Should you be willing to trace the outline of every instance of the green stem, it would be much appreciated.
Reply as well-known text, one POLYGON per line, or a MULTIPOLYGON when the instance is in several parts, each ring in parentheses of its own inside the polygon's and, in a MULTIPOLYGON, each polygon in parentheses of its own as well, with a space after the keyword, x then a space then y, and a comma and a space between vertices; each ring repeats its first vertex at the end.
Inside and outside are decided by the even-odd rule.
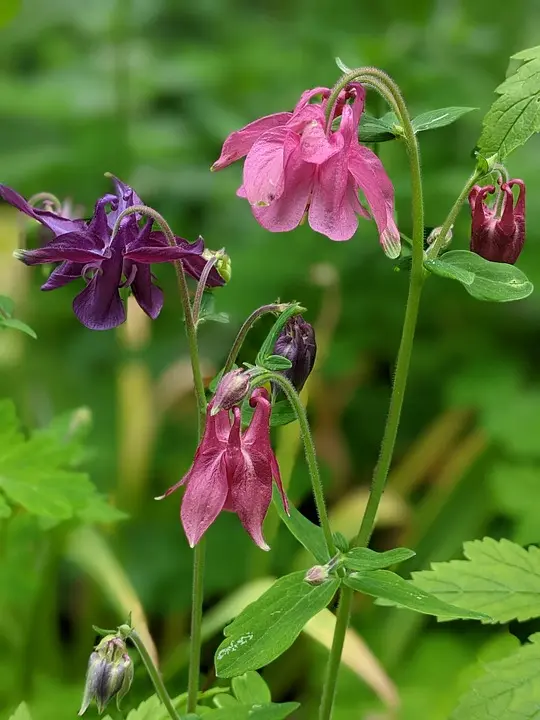
POLYGON ((195 712, 196 708, 199 689, 199 682, 201 647, 202 608, 204 592, 204 570, 205 560, 206 540, 204 536, 194 548, 193 563, 192 608, 190 636, 189 668, 188 685, 188 697, 187 712, 195 712))
POLYGON ((330 557, 334 556, 337 552, 326 508, 323 487, 318 466, 316 452, 307 417, 306 411, 295 388, 284 376, 274 372, 268 372, 256 378, 256 385, 262 385, 269 381, 278 384, 282 388, 294 411, 298 421, 302 438, 312 486, 314 498, 319 519, 330 557))
POLYGON ((429 250, 429 257, 434 260, 438 255, 443 246, 446 237, 455 221, 463 203, 465 202, 473 186, 482 175, 476 168, 469 178, 452 207, 446 219, 443 224, 439 233, 429 250))
POLYGON ((197 285, 192 308, 193 320, 196 327, 198 323, 200 314, 203 296, 209 275, 212 269, 217 262, 219 258, 218 254, 214 254, 207 262, 202 272, 197 285))
POLYGON ((169 715, 172 720, 180 720, 180 716, 177 712, 168 693, 159 671, 155 665, 142 640, 136 631, 132 629, 129 636, 139 653, 155 689, 156 693, 167 710, 169 715))
POLYGON ((283 312, 288 306, 288 304, 273 303, 261 307, 257 309, 245 320, 238 333, 225 362, 222 374, 224 375, 232 369, 245 339, 249 331, 258 319, 264 314, 278 312, 283 312))
MULTIPOLYGON (((353 541, 352 546, 367 546, 374 528, 376 516, 386 483, 395 445, 408 375, 424 276, 423 262, 424 258, 423 241, 424 220, 423 197, 419 148, 408 110, 399 88, 389 76, 375 68, 362 68, 346 74, 335 86, 328 101, 327 118, 332 116, 333 106, 343 88, 350 82, 357 80, 369 84, 380 92, 383 97, 389 101, 399 118, 407 146, 410 166, 412 202, 412 262, 407 303, 403 328, 397 360, 388 416, 382 439, 379 460, 375 469, 368 501, 357 537, 353 541)), ((330 720, 334 701, 338 674, 346 631, 349 624, 353 593, 350 588, 343 587, 337 613, 333 642, 328 661, 319 716, 319 720, 330 720)))

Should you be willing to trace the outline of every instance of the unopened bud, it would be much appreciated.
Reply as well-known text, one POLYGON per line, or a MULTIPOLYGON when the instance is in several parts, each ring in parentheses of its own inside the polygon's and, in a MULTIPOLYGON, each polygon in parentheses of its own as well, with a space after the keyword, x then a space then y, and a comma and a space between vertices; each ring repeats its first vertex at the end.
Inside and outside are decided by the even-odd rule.
POLYGON ((215 415, 222 410, 229 410, 234 407, 240 405, 246 396, 250 388, 250 373, 240 367, 225 374, 221 380, 218 386, 212 402, 211 415, 215 415))
POLYGON ((306 573, 305 577, 305 581, 312 585, 321 585, 328 579, 329 575, 329 571, 327 566, 317 565, 309 569, 306 573))
POLYGON ((215 251, 206 248, 203 252, 203 257, 205 260, 209 260, 216 255, 217 259, 215 265, 216 270, 226 283, 230 282, 232 271, 231 259, 223 250, 215 251))
POLYGON ((281 333, 277 339, 273 350, 274 354, 284 356, 291 362, 292 366, 281 373, 290 380, 298 392, 302 389, 314 365, 317 351, 314 328, 299 315, 295 315, 287 321, 281 333))
MULTIPOLYGON (((426 242, 428 248, 426 253, 429 257, 431 247, 439 237, 442 230, 442 226, 438 226, 440 227, 433 228, 427 237, 426 242)), ((452 240, 453 234, 453 225, 451 225, 441 246, 438 250, 442 250, 448 247, 452 240)))
POLYGON ((128 654, 125 642, 119 637, 115 635, 107 635, 99 643, 90 657, 87 670, 85 687, 82 704, 79 712, 79 716, 83 715, 94 699, 99 713, 101 714, 111 699, 116 696, 118 705, 129 690, 132 682, 134 673, 133 664, 128 654))

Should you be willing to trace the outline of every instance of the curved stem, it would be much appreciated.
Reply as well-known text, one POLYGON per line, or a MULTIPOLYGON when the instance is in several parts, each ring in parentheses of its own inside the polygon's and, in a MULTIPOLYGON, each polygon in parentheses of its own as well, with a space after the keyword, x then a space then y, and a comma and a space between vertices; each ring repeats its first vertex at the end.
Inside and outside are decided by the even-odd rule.
POLYGON ((222 374, 224 375, 232 369, 245 339, 249 331, 258 319, 264 314, 276 312, 283 312, 289 304, 273 303, 261 307, 255 310, 243 323, 237 335, 225 362, 222 374))
POLYGON ((483 174, 476 169, 467 181, 455 202, 442 226, 440 231, 436 239, 430 248, 429 255, 431 259, 435 259, 443 246, 445 239, 451 227, 454 223, 461 207, 467 198, 471 189, 477 181, 483 174))
POLYGON ((317 461, 316 452, 307 417, 306 411, 295 388, 283 375, 270 371, 256 378, 255 385, 262 385, 269 381, 277 384, 282 388, 294 411, 299 424, 312 485, 313 493, 320 524, 323 531, 330 558, 334 556, 337 552, 327 513, 323 487, 317 461))
MULTIPOLYGON (((379 459, 374 472, 370 494, 358 534, 351 546, 367 546, 374 528, 377 511, 384 491, 395 445, 408 375, 424 276, 423 262, 424 258, 423 241, 424 220, 423 197, 419 148, 407 107, 398 87, 390 77, 376 68, 362 68, 346 74, 335 86, 328 101, 327 117, 332 118, 333 106, 342 89, 350 82, 356 80, 373 85, 385 99, 391 98, 390 104, 394 108, 403 129, 403 135, 407 145, 410 167, 412 203, 412 262, 407 303, 403 328, 397 360, 388 416, 383 435, 379 459)), ((337 613, 333 642, 328 662, 319 716, 320 720, 330 720, 335 696, 337 679, 346 630, 349 624, 353 592, 350 588, 343 587, 337 613)))
POLYGON ((194 323, 197 328, 200 314, 203 295, 210 272, 219 259, 219 255, 216 253, 206 262, 197 285, 196 293, 195 294, 192 309, 194 323))
POLYGON ((156 693, 167 710, 169 715, 172 720, 180 720, 180 716, 177 712, 168 693, 159 671, 155 665, 142 640, 136 631, 132 629, 129 636, 139 653, 155 689, 156 693))
POLYGON ((46 192, 42 192, 32 195, 28 201, 28 204, 32 207, 36 207, 39 203, 43 203, 45 205, 49 204, 52 208, 52 211, 60 215, 62 211, 62 204, 60 200, 54 195, 50 193, 46 192))

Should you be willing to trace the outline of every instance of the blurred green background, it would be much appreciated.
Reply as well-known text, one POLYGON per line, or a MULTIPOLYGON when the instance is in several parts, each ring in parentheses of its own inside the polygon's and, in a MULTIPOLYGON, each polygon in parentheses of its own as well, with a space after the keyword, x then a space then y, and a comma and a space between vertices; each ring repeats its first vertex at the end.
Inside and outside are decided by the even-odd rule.
MULTIPOLYGON (((374 226, 364 220, 352 241, 336 244, 304 227, 285 235, 268 234, 254 222, 247 203, 234 196, 242 174, 240 164, 214 175, 208 171, 228 133, 261 115, 292 108, 303 89, 336 82, 336 54, 348 65, 379 65, 399 82, 412 114, 452 105, 478 107, 454 125, 421 135, 427 226, 440 225, 472 168, 471 153, 511 53, 536 44, 540 7, 531 0, 493 2, 380 0, 376 3, 315 0, 201 0, 196 4, 165 0, 26 0, 10 21, 8 0, 2 0, 0 39, 0 179, 26 196, 46 190, 83 206, 88 217, 96 198, 107 190, 106 170, 118 175, 167 218, 176 233, 192 240, 201 233, 211 249, 225 246, 232 260, 233 280, 216 294, 217 310, 230 313, 230 325, 204 325, 200 335, 206 377, 217 371, 242 320, 257 306, 279 299, 302 301, 319 332, 320 358, 310 388, 310 411, 335 528, 352 537, 359 522, 384 423, 408 280, 380 251, 374 226)), ((130 518, 113 525, 45 528, 33 520, 4 521, 0 535, 0 718, 5 719, 22 698, 29 700, 35 720, 68 720, 78 711, 87 659, 95 639, 91 624, 109 627, 124 621, 125 608, 143 609, 172 692, 183 692, 187 678, 185 648, 189 617, 191 556, 178 519, 179 496, 157 504, 152 499, 186 472, 195 446, 195 410, 173 270, 160 266, 155 269, 167 298, 162 315, 152 324, 134 310, 119 332, 92 333, 79 324, 70 309, 75 286, 40 294, 41 270, 19 266, 10 255, 19 244, 20 219, 9 207, 0 208, 0 292, 16 299, 17 316, 36 329, 38 341, 10 331, 0 334, 0 396, 13 398, 26 428, 45 427, 58 415, 87 406, 93 418, 82 462, 95 484, 130 518)), ((402 572, 428 567, 431 561, 460 557, 462 542, 488 534, 525 543, 540 542, 540 386, 538 382, 540 305, 537 294, 520 303, 497 306, 474 301, 458 284, 436 278, 427 283, 393 472, 373 542, 380 550, 404 543, 418 552, 402 572)), ((350 645, 350 666, 342 672, 335 719, 445 720, 479 667, 479 658, 494 657, 535 627, 486 628, 463 622, 445 624, 357 599, 353 626, 375 655, 350 645)), ((210 528, 206 612, 214 613, 203 653, 205 688, 213 682, 212 659, 225 619, 224 600, 239 601, 235 591, 255 591, 254 582, 310 564, 291 538, 269 518, 272 552, 266 555, 252 545, 235 517, 226 515, 210 528)), ((300 699, 299 720, 315 717, 326 655, 324 627, 317 627, 263 672, 277 700, 300 699)), ((527 243, 518 264, 535 284, 540 284, 538 139, 510 158, 510 174, 525 179, 528 194, 527 243)), ((291 427, 275 436, 280 456, 293 501, 311 518, 315 517, 302 456, 295 449, 295 430, 291 427)), ((408 162, 398 141, 381 145, 381 157, 395 185, 400 229, 411 235, 408 162)), ((469 215, 464 207, 454 230, 453 248, 468 247, 469 215)), ((251 360, 269 325, 262 322, 249 338, 241 360, 251 360)), ((138 672, 126 709, 151 692, 144 674, 138 672)), ((387 111, 368 98, 368 109, 375 114, 387 111)))

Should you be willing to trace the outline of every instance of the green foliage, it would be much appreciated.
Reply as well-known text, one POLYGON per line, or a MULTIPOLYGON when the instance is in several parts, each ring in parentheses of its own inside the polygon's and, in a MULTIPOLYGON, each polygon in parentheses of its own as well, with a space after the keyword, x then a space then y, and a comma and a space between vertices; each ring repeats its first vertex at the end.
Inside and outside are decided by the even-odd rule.
POLYGON ((453 123, 464 115, 477 109, 472 107, 459 107, 451 106, 429 111, 421 114, 412 119, 413 128, 416 133, 443 127, 453 123))
POLYGON ((347 552, 343 560, 343 564, 347 569, 360 572, 386 568, 405 561, 415 556, 415 552, 406 548, 396 548, 392 550, 384 552, 376 552, 367 548, 355 548, 347 552))
POLYGON ((520 545, 525 545, 538 542, 540 538, 540 529, 538 519, 540 515, 540 500, 538 489, 540 470, 536 465, 511 463, 507 461, 499 461, 490 469, 489 480, 496 506, 501 512, 514 520, 515 528, 512 538, 520 545))
POLYGON ((22 702, 19 706, 15 712, 10 718, 10 720, 32 720, 29 710, 26 703, 22 702))
POLYGON ((470 295, 480 300, 494 302, 508 302, 527 298, 533 291, 533 285, 522 271, 513 265, 501 263, 490 262, 475 253, 464 250, 447 251, 441 258, 425 260, 424 265, 431 273, 460 282, 470 295))
MULTIPOLYGON (((397 116, 391 111, 379 118, 374 117, 365 112, 362 116, 359 131, 359 140, 364 143, 376 143, 385 142, 403 136, 403 131, 399 124, 397 116)), ((454 122, 464 115, 476 109, 471 107, 447 107, 425 112, 412 119, 412 123, 415 133, 422 132, 446 126, 454 122)))
MULTIPOLYGON (((296 415, 292 407, 287 399, 279 400, 272 405, 272 408, 270 422, 271 427, 277 427, 286 425, 296 420, 296 415)), ((242 404, 242 422, 245 426, 250 422, 254 412, 254 408, 250 406, 248 399, 242 404)))
POLYGON ((512 720, 535 720, 538 716, 538 709, 540 701, 540 686, 538 682, 538 668, 540 661, 540 633, 529 637, 530 642, 505 659, 490 663, 485 666, 485 674, 473 682, 469 692, 462 698, 458 707, 451 716, 451 720, 490 720, 497 718, 512 720))
POLYGON ((329 604, 339 586, 339 579, 330 579, 321 585, 313 586, 304 581, 305 571, 299 571, 283 577, 276 581, 273 586, 256 601, 247 607, 224 631, 225 638, 216 652, 215 663, 218 677, 232 677, 248 670, 254 670, 270 663, 290 647, 308 621, 329 604))
POLYGON ((232 688, 236 697, 239 702, 250 705, 269 703, 271 700, 271 695, 269 687, 260 675, 254 671, 250 671, 232 679, 232 688))
POLYGON ((269 370, 274 371, 279 371, 287 369, 292 367, 292 362, 287 358, 280 355, 270 355, 264 358, 264 367, 269 370))
POLYGON ((289 504, 289 515, 285 512, 280 495, 276 487, 273 488, 273 504, 277 511, 281 520, 292 534, 313 556, 319 563, 326 564, 330 559, 322 528, 314 524, 297 510, 293 505, 289 504))
POLYGON ((532 135, 540 130, 540 45, 512 55, 509 70, 509 75, 503 83, 496 88, 497 98, 484 118, 483 129, 478 145, 480 152, 487 156, 497 154, 501 160, 526 142, 532 135))
POLYGON ((458 618, 465 619, 488 620, 488 615, 472 610, 468 610, 439 599, 437 596, 387 570, 374 570, 361 573, 353 573, 345 578, 345 584, 357 591, 382 599, 386 603, 394 604, 417 612, 432 615, 449 620, 458 618))
POLYGON ((4 399, 0 403, 0 488, 11 503, 21 506, 29 513, 56 522, 75 517, 86 522, 110 522, 123 518, 124 514, 108 505, 85 474, 68 469, 73 450, 70 439, 57 432, 34 433, 29 439, 21 433, 13 402, 4 399))
POLYGON ((445 563, 433 563, 431 570, 412 573, 414 585, 419 587, 440 599, 460 607, 473 609, 490 616, 482 621, 503 623, 515 620, 523 621, 540 616, 540 549, 533 546, 526 550, 505 539, 498 541, 491 538, 464 543, 464 554, 467 560, 455 560, 445 563))
MULTIPOLYGON (((33 329, 23 322, 17 319, 12 317, 13 311, 15 306, 13 300, 9 297, 0 295, 0 328, 19 330, 35 339, 37 338, 37 336, 33 329)), ((1 22, 1 13, 0 15, 0 24, 1 22)))
POLYGON ((269 703, 253 707, 252 705, 236 704, 230 707, 222 708, 211 711, 203 716, 209 720, 284 720, 292 714, 299 707, 299 703, 291 702, 279 704, 269 703))

